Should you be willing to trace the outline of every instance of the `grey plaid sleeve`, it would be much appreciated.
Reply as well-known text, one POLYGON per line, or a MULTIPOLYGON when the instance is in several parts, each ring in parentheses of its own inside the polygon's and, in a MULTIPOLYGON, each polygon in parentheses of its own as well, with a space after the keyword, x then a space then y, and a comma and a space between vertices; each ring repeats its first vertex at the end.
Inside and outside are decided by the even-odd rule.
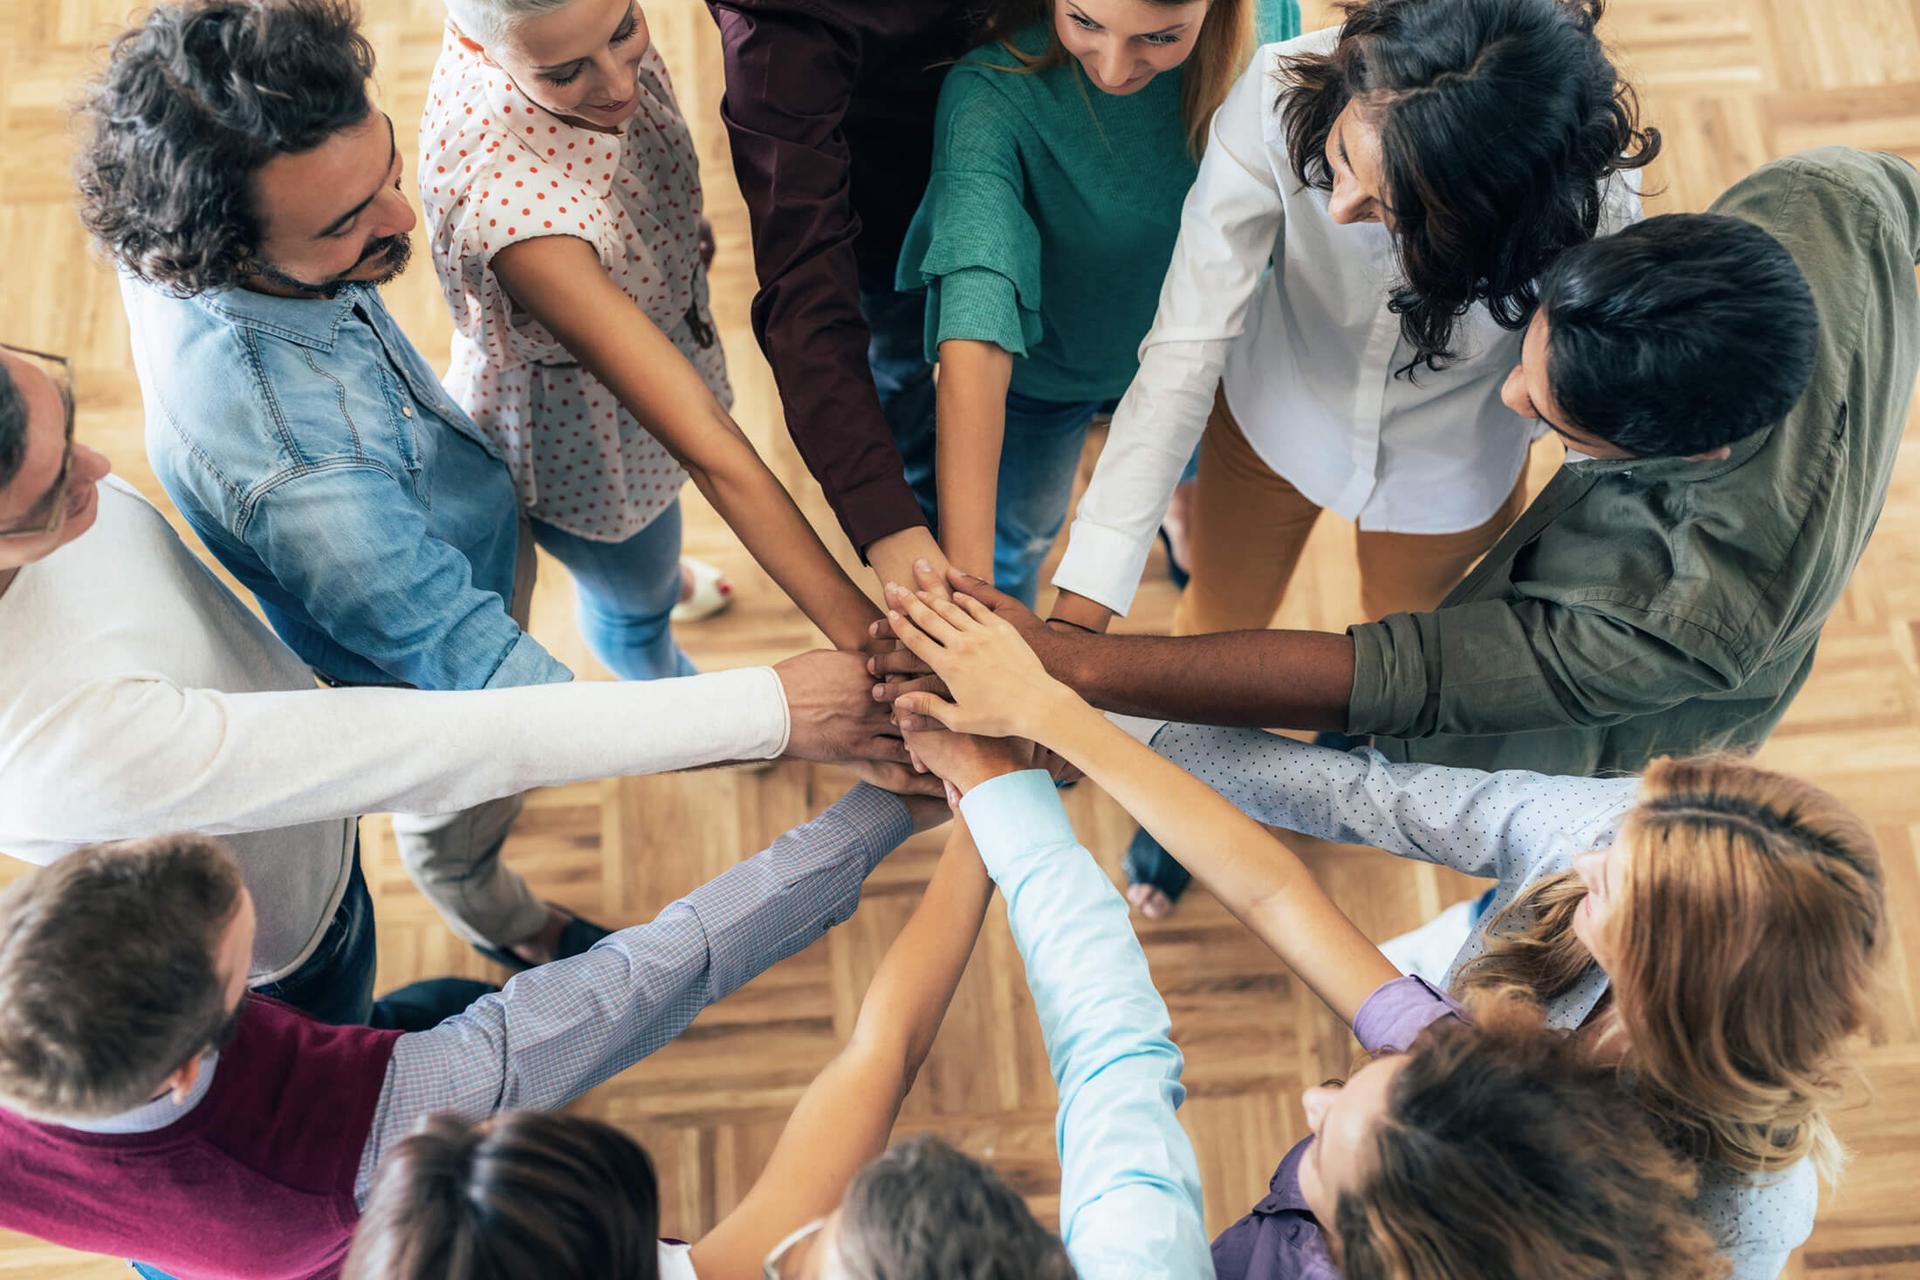
POLYGON ((503 988, 429 1031, 407 1034, 397 1041, 356 1180, 356 1200, 363 1205, 382 1154, 427 1115, 449 1111, 475 1120, 508 1109, 554 1110, 670 1042, 706 1007, 813 942, 853 913, 866 875, 913 830, 905 805, 892 794, 862 784, 818 817, 783 834, 772 846, 665 908, 652 922, 610 934, 587 953, 517 974, 503 988))

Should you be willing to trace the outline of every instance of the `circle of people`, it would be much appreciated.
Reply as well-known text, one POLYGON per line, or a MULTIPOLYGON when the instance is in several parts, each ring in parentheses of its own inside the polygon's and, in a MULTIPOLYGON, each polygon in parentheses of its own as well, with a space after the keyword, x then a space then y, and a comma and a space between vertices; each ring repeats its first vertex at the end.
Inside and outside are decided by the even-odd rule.
POLYGON ((8 345, 0 385, 0 847, 41 867, 0 894, 0 1226, 130 1260, 143 1277, 958 1280, 962 1277, 1773 1277, 1805 1237, 1841 1154, 1830 1122, 1889 931, 1874 835, 1831 794, 1746 760, 1789 706, 1884 502, 1920 355, 1920 176, 1901 159, 1834 146, 1765 164, 1700 213, 1643 217, 1638 173, 1662 148, 1595 32, 1600 0, 1354 0, 1338 27, 1305 34, 1283 0, 715 0, 728 130, 760 285, 751 313, 799 452, 877 583, 882 608, 837 563, 738 425, 707 299, 712 242, 689 128, 635 0, 453 0, 411 158, 370 90, 375 60, 351 0, 163 0, 116 40, 77 108, 79 216, 119 275, 153 471, 209 552, 258 599, 263 626, 81 437, 67 359, 8 345), (959 817, 923 898, 876 970, 849 1039, 802 1095, 752 1190, 699 1241, 673 1244, 647 1154, 621 1131, 558 1109, 671 1040, 700 1012, 853 913, 866 875, 911 833, 959 817), (1171 1024, 1128 916, 1169 912, 1192 875, 1353 1029, 1366 1065, 1302 1098, 1309 1129, 1248 1215, 1209 1241, 1171 1024), (781 756, 851 766, 864 780, 830 808, 639 926, 610 930, 540 899, 500 855, 526 789, 781 756), (888 1141, 999 889, 1059 1090, 1060 1231, 1048 1232, 991 1168, 935 1140, 888 1141), (670 625, 724 607, 731 586, 680 554, 679 490, 689 478, 832 646, 766 667, 696 674, 670 625), (1425 928, 1433 965, 1388 958, 1263 823, 1492 878, 1487 894, 1425 928), (378 812, 446 925, 514 976, 420 981, 375 1000, 372 906, 359 862, 358 815, 378 812), (1267 629, 1321 511, 1355 522, 1364 620, 1338 633, 1267 629), (445 379, 407 339, 379 291, 407 265, 417 198, 455 332, 445 379), (584 638, 619 681, 581 682, 524 628, 535 545, 571 570, 584 638), (1138 820, 1124 898, 1075 839, 1055 784, 1087 776, 1138 820), (1160 539, 1184 585, 1172 636, 1112 635, 1160 539), (1110 433, 1071 527, 1050 618, 1032 611, 1091 423, 1109 413, 1110 433), (1530 504, 1522 478, 1533 441, 1554 433, 1566 459, 1530 504))

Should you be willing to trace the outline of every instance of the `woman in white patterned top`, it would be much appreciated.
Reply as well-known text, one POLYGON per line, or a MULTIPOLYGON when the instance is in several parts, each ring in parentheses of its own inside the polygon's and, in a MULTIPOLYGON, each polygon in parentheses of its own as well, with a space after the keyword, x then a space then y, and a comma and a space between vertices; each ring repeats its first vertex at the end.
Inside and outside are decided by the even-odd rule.
POLYGON ((448 387, 508 461, 536 540, 570 568, 579 588, 583 630, 599 657, 624 678, 650 678, 691 672, 668 631, 668 615, 681 593, 678 492, 689 475, 779 585, 838 646, 856 647, 874 611, 837 565, 733 419, 724 359, 708 310, 704 257, 710 253, 694 146, 639 6, 631 0, 447 0, 451 19, 423 111, 418 179, 437 271, 457 327, 448 387))

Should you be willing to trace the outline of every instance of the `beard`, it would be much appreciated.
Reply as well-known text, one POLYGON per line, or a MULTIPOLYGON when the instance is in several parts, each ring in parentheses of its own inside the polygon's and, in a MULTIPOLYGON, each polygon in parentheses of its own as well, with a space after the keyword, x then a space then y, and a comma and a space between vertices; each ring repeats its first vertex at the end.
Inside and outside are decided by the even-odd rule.
POLYGON ((260 276, 284 287, 318 298, 332 299, 348 284, 359 283, 380 287, 398 277, 411 261, 411 238, 403 234, 372 241, 351 268, 324 282, 310 282, 280 270, 269 263, 259 263, 255 269, 260 276), (367 263, 384 256, 385 260, 380 271, 375 276, 362 279, 355 276, 367 263))

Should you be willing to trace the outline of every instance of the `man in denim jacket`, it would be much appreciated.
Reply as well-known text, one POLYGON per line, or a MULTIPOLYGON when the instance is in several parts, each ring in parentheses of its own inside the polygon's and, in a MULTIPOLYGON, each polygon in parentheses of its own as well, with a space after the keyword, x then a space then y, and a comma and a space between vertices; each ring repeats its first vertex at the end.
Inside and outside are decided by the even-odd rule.
MULTIPOLYGON (((402 164, 391 121, 367 95, 374 57, 346 0, 163 4, 120 39, 81 112, 92 133, 79 162, 84 221, 120 268, 154 471, 214 556, 257 595, 270 623, 299 656, 331 683, 471 690, 570 680, 571 672, 522 629, 532 556, 522 557, 517 500, 506 468, 395 323, 378 290, 405 267, 415 215, 402 191, 402 164)), ((516 968, 584 950, 605 932, 542 902, 497 856, 520 802, 512 797, 457 814, 395 821, 407 867, 458 933, 516 968)))

